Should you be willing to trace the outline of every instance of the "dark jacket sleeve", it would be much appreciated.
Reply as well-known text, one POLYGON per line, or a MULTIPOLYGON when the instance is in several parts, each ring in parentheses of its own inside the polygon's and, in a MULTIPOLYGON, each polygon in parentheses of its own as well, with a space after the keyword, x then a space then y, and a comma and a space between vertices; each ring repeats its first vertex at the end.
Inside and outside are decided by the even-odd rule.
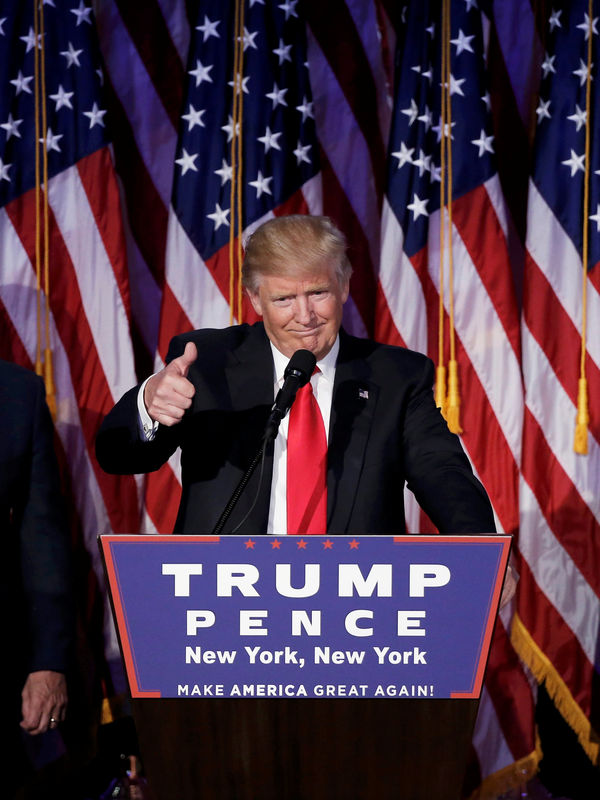
POLYGON ((427 358, 420 378, 408 402, 403 433, 404 462, 408 488, 414 493, 417 500, 441 533, 491 533, 496 531, 492 508, 484 488, 474 475, 471 466, 458 437, 450 432, 439 410, 435 405, 432 390, 434 371, 433 363, 427 358))

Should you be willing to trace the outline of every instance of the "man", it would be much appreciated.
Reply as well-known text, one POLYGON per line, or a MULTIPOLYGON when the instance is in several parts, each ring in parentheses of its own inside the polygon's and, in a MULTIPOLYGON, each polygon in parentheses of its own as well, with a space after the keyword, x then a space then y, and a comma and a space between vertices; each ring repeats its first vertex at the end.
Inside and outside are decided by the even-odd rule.
MULTIPOLYGON (((319 371, 310 379, 327 438, 326 521, 320 531, 335 534, 392 534, 404 531, 403 487, 405 482, 442 533, 481 533, 495 530, 491 507, 482 485, 476 480, 457 437, 450 433, 432 399, 433 364, 421 354, 349 336, 341 329, 342 309, 348 295, 351 268, 346 256, 344 236, 325 217, 293 216, 272 219, 257 229, 248 242, 242 277, 251 303, 264 322, 218 330, 195 331, 173 339, 165 368, 123 397, 103 423, 97 439, 97 458, 105 470, 124 474, 156 470, 181 445, 182 494, 175 532, 209 534, 260 446, 268 415, 289 359, 297 349, 308 349, 315 355, 319 371)), ((273 447, 267 451, 262 481, 254 474, 223 532, 251 534, 288 532, 286 497, 293 469, 286 464, 287 416, 282 422, 273 447)))
POLYGON ((46 403, 43 381, 31 372, 11 363, 0 360, 0 525, 3 541, 3 576, 0 582, 3 636, 6 646, 0 669, 8 700, 8 722, 5 726, 9 741, 4 746, 10 768, 3 775, 7 797, 32 769, 25 752, 23 732, 36 735, 58 726, 65 716, 67 704, 67 685, 65 676, 74 636, 74 619, 70 565, 70 543, 62 506, 56 459, 53 447, 53 426, 46 403))

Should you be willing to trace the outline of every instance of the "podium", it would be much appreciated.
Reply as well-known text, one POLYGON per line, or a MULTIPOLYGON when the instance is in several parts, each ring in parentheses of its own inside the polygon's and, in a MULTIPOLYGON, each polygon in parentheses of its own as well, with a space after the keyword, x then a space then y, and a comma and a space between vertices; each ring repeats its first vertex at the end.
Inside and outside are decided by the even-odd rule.
POLYGON ((102 537, 101 543, 117 627, 130 687, 142 761, 155 800, 233 798, 241 800, 363 799, 456 800, 460 798, 487 657, 510 546, 510 536, 473 537, 286 537, 275 547, 272 537, 126 537, 102 537))

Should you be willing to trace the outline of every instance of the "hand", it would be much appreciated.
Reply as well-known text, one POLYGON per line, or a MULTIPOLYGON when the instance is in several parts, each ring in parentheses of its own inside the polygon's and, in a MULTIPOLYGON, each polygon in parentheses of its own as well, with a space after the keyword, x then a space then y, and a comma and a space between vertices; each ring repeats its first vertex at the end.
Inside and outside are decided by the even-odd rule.
POLYGON ((516 592, 517 580, 511 566, 509 565, 506 572, 500 602, 500 610, 511 601, 516 592))
POLYGON ((153 420, 167 426, 171 426, 180 422, 185 412, 191 405, 195 390, 193 384, 186 378, 190 367, 197 357, 197 349, 195 343, 187 342, 183 355, 173 360, 162 370, 148 380, 144 392, 144 402, 149 415, 153 420))
POLYGON ((43 670, 29 673, 22 691, 22 716, 21 727, 30 734, 37 734, 45 732, 49 727, 53 728, 60 722, 64 720, 67 704, 67 688, 65 676, 61 673, 48 670, 43 670))

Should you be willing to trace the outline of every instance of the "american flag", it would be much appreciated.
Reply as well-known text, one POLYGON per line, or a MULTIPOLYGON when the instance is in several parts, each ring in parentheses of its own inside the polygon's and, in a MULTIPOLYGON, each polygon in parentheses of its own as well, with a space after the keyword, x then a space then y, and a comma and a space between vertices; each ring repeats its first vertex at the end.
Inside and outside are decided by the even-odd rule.
MULTIPOLYGON (((136 530, 140 520, 138 488, 133 477, 110 477, 98 468, 94 455, 94 438, 100 420, 135 377, 129 325, 130 298, 118 188, 111 158, 102 88, 103 76, 92 9, 83 4, 45 0, 34 20, 35 3, 4 1, 0 21, 0 310, 1 356, 33 369, 37 362, 48 368, 54 382, 55 421, 62 461, 68 465, 73 513, 95 571, 91 584, 104 582, 96 541, 98 533, 136 530)), ((108 612, 105 616, 106 655, 118 662, 119 652, 108 612)))
MULTIPOLYGON (((133 479, 112 479, 99 471, 89 450, 100 419, 123 391, 162 364, 170 336, 192 326, 225 326, 240 315, 235 291, 230 292, 229 240, 232 218, 229 173, 235 48, 243 50, 242 179, 242 238, 263 217, 297 210, 328 213, 347 234, 354 273, 343 325, 352 332, 417 347, 436 358, 439 228, 439 93, 440 23, 428 14, 441 4, 384 0, 271 0, 247 0, 238 34, 234 34, 235 4, 171 0, 93 0, 94 12, 85 0, 43 0, 47 122, 51 246, 50 329, 57 394, 57 427, 72 479, 73 505, 93 556, 97 532, 169 530, 179 490, 177 459, 148 481, 142 519, 138 513, 142 498, 133 479), (395 39, 404 69, 394 92, 395 39), (99 35, 100 61, 94 47, 94 27, 99 35), (395 139, 386 148, 393 117, 395 139)), ((502 201, 494 156, 503 156, 517 201, 524 196, 528 106, 543 59, 531 4, 520 0, 452 0, 451 82, 453 119, 455 318, 464 446, 492 498, 500 529, 513 532, 533 518, 536 529, 524 549, 518 619, 550 661, 563 668, 562 642, 586 640, 586 672, 561 674, 585 719, 596 674, 589 657, 594 614, 569 612, 575 564, 597 603, 591 555, 573 556, 571 520, 588 520, 592 501, 572 479, 569 523, 558 519, 549 494, 526 478, 517 497, 522 443, 524 476, 540 443, 549 441, 553 391, 529 392, 522 440, 521 364, 529 371, 527 331, 521 363, 518 310, 511 288, 507 249, 519 241, 502 201), (550 530, 563 543, 561 574, 538 568, 538 520, 550 530), (493 126, 487 113, 485 76, 492 78, 492 109, 502 109, 493 126), (497 134, 507 132, 526 143, 506 154, 506 140, 497 134), (538 517, 531 517, 526 492, 536 500, 538 517), (534 621, 549 620, 541 633, 534 621)), ((5 0, 0 15, 0 190, 1 354, 31 367, 37 351, 34 157, 33 98, 21 84, 35 73, 33 7, 5 0)), ((474 784, 483 780, 480 796, 492 797, 534 768, 532 691, 509 640, 510 614, 497 627, 475 738, 474 784)), ((560 410, 569 439, 545 450, 568 473, 572 432, 573 392, 569 377, 569 415, 560 410)), ((540 319, 534 347, 559 353, 540 319)), ((576 369, 576 351, 555 374, 561 386, 576 369)), ((530 225, 530 240, 545 243, 546 223, 530 225)), ((589 466, 594 463, 594 404, 592 400, 589 466)), ((409 527, 426 529, 414 505, 409 527)), ((571 167, 557 166, 566 194, 571 167)), ((598 339, 591 321, 588 362, 598 339)), ((566 309, 571 293, 554 302, 566 309)), ((596 214, 597 194, 593 194, 589 214, 596 214)), ((254 318, 243 306, 243 321, 254 318)))
MULTIPOLYGON (((382 257, 379 277, 382 295, 377 321, 377 337, 427 353, 437 364, 449 364, 450 308, 452 302, 461 406, 462 442, 474 468, 486 487, 494 507, 499 529, 515 534, 518 529, 518 480, 521 441, 522 393, 520 366, 519 318, 508 251, 506 212, 497 172, 489 93, 486 86, 482 15, 476 3, 449 2, 449 30, 444 34, 439 3, 409 4, 400 34, 394 112, 389 150, 387 188, 382 215, 382 257), (451 183, 452 239, 450 243, 448 210, 440 240, 441 182, 451 183), (439 348, 440 246, 443 250, 444 337, 441 358, 439 348), (442 43, 445 37, 450 47, 448 76, 442 73, 442 43), (442 84, 449 92, 450 114, 442 111, 442 84), (444 133, 450 138, 451 157, 441 149, 444 133), (453 257, 453 285, 449 282, 450 249, 453 257)), ((532 773, 536 765, 531 688, 510 644, 506 619, 497 625, 492 656, 496 669, 490 670, 481 705, 479 725, 475 741, 481 775, 496 773, 509 762, 528 763, 532 773), (519 699, 520 711, 491 748, 486 734, 491 726, 502 732, 502 708, 508 687, 519 699)), ((411 497, 407 498, 409 531, 427 531, 427 522, 411 497)))
POLYGON ((600 55, 599 40, 600 4, 581 0, 554 5, 548 20, 539 97, 533 167, 529 190, 522 334, 525 401, 520 508, 521 579, 515 639, 519 652, 548 690, 591 759, 598 761, 599 713, 592 700, 600 690, 599 660, 600 602, 600 270, 600 55), (587 315, 585 373, 588 384, 590 422, 587 437, 587 456, 573 451, 584 308, 587 315), (583 297, 584 223, 588 240, 587 305, 583 297), (588 71, 588 45, 591 45, 590 108, 587 103, 588 71), (584 189, 587 181, 590 199, 584 207, 584 189), (586 130, 589 125, 589 150, 586 154, 586 130))

